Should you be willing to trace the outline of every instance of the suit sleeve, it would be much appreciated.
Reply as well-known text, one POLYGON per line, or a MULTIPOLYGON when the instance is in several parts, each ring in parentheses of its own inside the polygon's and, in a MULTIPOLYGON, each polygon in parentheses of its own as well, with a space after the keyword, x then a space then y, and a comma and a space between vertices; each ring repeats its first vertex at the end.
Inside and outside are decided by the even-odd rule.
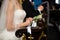
POLYGON ((26 12, 26 18, 30 17, 34 18, 32 17, 39 15, 39 11, 34 9, 34 6, 29 2, 25 1, 25 3, 24 1, 22 5, 23 7, 23 8, 26 12))

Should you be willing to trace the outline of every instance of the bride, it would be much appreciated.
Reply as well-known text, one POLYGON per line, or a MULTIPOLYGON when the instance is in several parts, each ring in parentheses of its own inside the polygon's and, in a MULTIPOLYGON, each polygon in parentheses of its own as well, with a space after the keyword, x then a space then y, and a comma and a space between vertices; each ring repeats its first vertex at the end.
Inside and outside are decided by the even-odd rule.
POLYGON ((0 22, 1 20, 0 25, 1 29, 3 27, 4 28, 2 32, 0 34, 0 40, 21 40, 21 38, 18 39, 15 35, 15 31, 18 29, 22 28, 29 25, 32 21, 32 18, 31 17, 27 18, 25 22, 23 22, 24 19, 26 15, 26 13, 23 9, 20 1, 18 0, 6 0, 2 1, 5 3, 2 4, 1 11, 1 18, 0 22), (4 18, 4 19, 3 20, 3 18, 4 18), (2 23, 3 22, 5 23, 2 23), (1 27, 1 25, 2 25, 2 26, 1 27))

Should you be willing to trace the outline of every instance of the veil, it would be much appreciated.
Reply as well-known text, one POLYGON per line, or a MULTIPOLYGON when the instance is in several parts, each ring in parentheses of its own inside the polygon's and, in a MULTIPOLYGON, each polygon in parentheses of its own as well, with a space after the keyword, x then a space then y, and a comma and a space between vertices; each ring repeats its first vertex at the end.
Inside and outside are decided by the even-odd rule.
POLYGON ((1 7, 1 11, 0 20, 0 32, 1 32, 5 29, 6 23, 6 12, 8 4, 8 0, 3 0, 1 7))
MULTIPOLYGON (((1 11, 0 14, 1 12, 0 19, 0 33, 5 29, 6 25, 6 14, 9 3, 10 0, 3 0, 1 7, 1 11)), ((15 0, 11 0, 11 1, 13 4, 14 5, 16 1, 15 0)), ((15 10, 15 9, 14 8, 14 10, 15 10)))

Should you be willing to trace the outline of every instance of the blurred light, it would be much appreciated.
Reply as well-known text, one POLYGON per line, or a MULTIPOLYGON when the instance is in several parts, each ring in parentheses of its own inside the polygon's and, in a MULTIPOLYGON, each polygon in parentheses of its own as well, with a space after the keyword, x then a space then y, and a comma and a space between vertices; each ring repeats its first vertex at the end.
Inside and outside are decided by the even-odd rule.
POLYGON ((57 4, 60 4, 60 0, 55 0, 56 5, 57 4))

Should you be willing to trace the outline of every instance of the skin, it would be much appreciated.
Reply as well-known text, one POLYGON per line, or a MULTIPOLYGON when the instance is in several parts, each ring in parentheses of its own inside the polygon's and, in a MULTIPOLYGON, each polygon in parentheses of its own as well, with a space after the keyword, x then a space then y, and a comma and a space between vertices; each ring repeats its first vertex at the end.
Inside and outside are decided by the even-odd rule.
MULTIPOLYGON (((14 16, 13 18, 14 12, 13 8, 14 10, 14 8, 12 0, 9 0, 9 1, 6 14, 6 28, 8 31, 12 31, 19 28, 27 26, 31 23, 33 19, 31 17, 27 18, 25 22, 18 24, 16 28, 15 29, 15 25, 13 25, 13 20, 14 16)), ((22 7, 22 5, 18 3, 18 0, 15 0, 16 4, 15 2, 15 7, 16 9, 20 9, 23 10, 22 7)))
POLYGON ((38 9, 40 9, 40 11, 43 11, 44 8, 41 4, 39 7, 38 5, 38 9))

